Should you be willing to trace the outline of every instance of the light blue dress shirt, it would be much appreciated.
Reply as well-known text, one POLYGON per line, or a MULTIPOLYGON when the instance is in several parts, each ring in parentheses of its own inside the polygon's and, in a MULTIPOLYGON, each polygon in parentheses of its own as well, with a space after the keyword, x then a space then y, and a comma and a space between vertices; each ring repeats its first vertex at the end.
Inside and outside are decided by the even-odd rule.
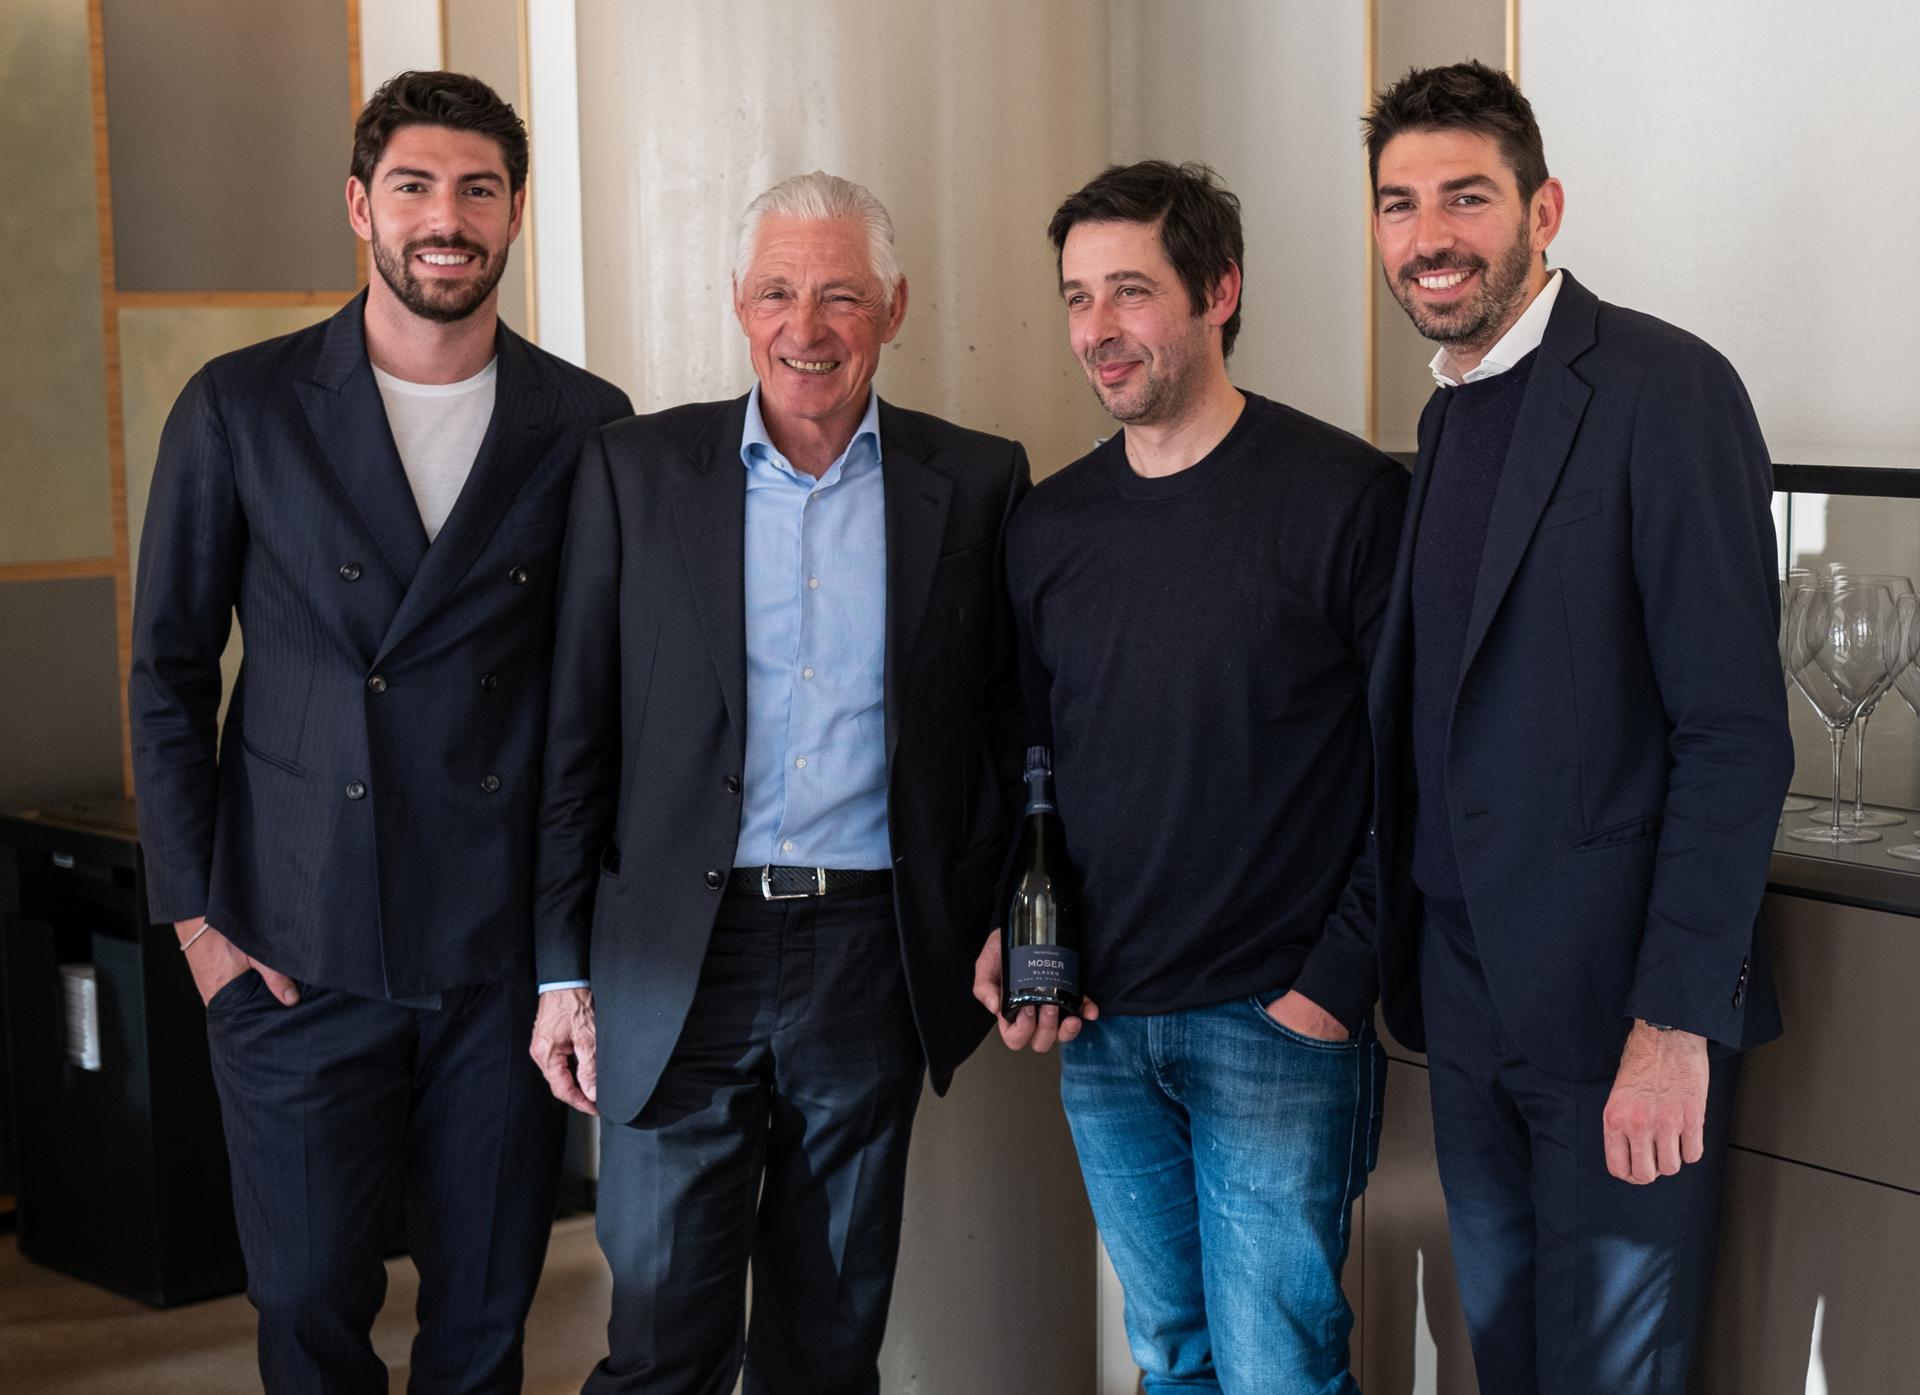
MULTIPOLYGON (((793 467, 774 446, 766 429, 757 384, 749 396, 740 452, 746 473, 744 601, 747 678, 747 740, 742 782, 743 813, 735 858, 736 866, 793 865, 846 869, 883 869, 892 866, 887 826, 883 699, 886 622, 885 516, 877 396, 870 388, 867 409, 846 450, 818 480, 793 467)), ((540 992, 590 986, 586 979, 540 983, 540 992)))
POLYGON ((883 696, 886 631, 886 538, 877 395, 870 390, 866 411, 845 451, 817 480, 789 464, 767 434, 757 385, 749 397, 740 448, 746 473, 744 601, 747 677, 747 734, 737 866, 779 864, 840 869, 880 869, 892 866, 887 826, 883 696))

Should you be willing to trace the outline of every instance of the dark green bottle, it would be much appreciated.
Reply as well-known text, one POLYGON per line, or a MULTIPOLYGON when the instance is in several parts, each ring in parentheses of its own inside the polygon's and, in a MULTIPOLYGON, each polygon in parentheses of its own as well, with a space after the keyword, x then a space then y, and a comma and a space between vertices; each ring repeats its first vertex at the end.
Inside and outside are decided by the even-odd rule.
POLYGON ((1025 772, 1027 800, 1012 872, 1012 890, 1003 921, 1003 1014, 1010 1022, 1023 1006, 1056 1006, 1065 1014, 1078 1014, 1082 1001, 1080 963, 1085 940, 1080 879, 1066 856, 1064 830, 1054 803, 1049 750, 1042 745, 1027 750, 1025 772))

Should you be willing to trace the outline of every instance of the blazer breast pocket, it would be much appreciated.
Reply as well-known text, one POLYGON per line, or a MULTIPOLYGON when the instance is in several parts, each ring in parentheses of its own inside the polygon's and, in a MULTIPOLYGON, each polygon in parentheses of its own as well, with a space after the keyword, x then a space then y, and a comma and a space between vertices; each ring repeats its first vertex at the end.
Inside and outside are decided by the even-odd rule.
POLYGON ((1542 513, 1538 527, 1543 532, 1577 523, 1594 516, 1600 512, 1602 504, 1602 493, 1596 489, 1570 494, 1554 499, 1542 513))
POLYGON ((993 553, 991 548, 981 546, 961 549, 941 555, 936 566, 935 581, 941 583, 974 576, 986 570, 992 563, 993 553))

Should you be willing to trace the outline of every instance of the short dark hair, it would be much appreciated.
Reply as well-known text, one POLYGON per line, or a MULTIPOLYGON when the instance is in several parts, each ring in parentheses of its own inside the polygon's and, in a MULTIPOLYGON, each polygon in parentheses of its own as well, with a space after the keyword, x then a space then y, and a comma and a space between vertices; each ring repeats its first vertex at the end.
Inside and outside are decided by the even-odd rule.
MULTIPOLYGON (((1112 165, 1061 204, 1050 221, 1047 233, 1055 248, 1057 273, 1069 231, 1078 223, 1111 221, 1155 224, 1161 246, 1188 291, 1194 315, 1204 314, 1213 288, 1231 268, 1244 268, 1244 243, 1238 198, 1221 184, 1215 171, 1203 163, 1150 160, 1124 166, 1112 165)), ((1222 333, 1223 352, 1230 357, 1240 328, 1241 307, 1237 304, 1222 333)))
POLYGON ((1412 69, 1378 95, 1362 123, 1369 159, 1370 181, 1377 194, 1380 157, 1386 145, 1399 133, 1424 130, 1464 130, 1493 136, 1516 179, 1521 198, 1528 201, 1548 178, 1542 138, 1530 103, 1508 74, 1473 60, 1442 67, 1412 69))
POLYGON ((441 126, 478 133, 499 143, 512 193, 524 188, 530 163, 527 130, 519 115, 491 87, 472 75, 443 71, 404 71, 385 82, 362 109, 355 123, 350 174, 369 189, 375 170, 393 134, 404 127, 419 125, 441 126))

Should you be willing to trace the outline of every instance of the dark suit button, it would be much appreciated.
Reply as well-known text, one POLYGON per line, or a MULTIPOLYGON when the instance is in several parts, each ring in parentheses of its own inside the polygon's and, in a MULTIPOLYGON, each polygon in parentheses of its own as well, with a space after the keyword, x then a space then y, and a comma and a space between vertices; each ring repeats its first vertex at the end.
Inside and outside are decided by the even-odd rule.
POLYGON ((482 676, 480 680, 480 689, 485 692, 492 692, 497 689, 499 681, 496 674, 488 673, 482 676))
POLYGON ((480 782, 484 792, 491 794, 498 792, 502 782, 496 774, 487 774, 480 782))
POLYGON ((348 562, 341 565, 338 570, 340 576, 344 581, 351 582, 357 581, 362 573, 361 565, 356 562, 348 562))
POLYGON ((388 686, 387 681, 382 675, 376 674, 367 679, 367 686, 370 691, 377 694, 386 692, 388 686))
POLYGON ((725 879, 720 871, 716 869, 709 869, 704 876, 706 884, 710 889, 719 890, 724 883, 725 879))
POLYGON ((365 784, 357 779, 348 783, 345 790, 346 797, 350 800, 358 801, 364 798, 367 792, 367 788, 365 784))
POLYGON ((508 572, 508 578, 514 585, 524 585, 529 579, 529 573, 523 566, 515 566, 508 572))
POLYGON ((730 774, 725 778, 724 787, 729 794, 738 794, 741 789, 741 782, 739 776, 730 774))

